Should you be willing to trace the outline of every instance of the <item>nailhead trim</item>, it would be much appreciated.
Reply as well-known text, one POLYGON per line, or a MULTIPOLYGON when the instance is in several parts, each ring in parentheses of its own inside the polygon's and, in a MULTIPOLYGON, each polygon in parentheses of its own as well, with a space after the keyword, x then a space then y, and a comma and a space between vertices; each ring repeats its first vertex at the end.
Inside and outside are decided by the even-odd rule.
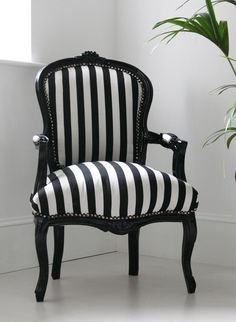
POLYGON ((51 143, 53 155, 53 159, 58 168, 61 168, 62 166, 57 158, 57 153, 55 145, 55 139, 54 126, 52 114, 50 105, 49 96, 47 92, 46 85, 47 81, 51 74, 55 73, 63 69, 68 68, 72 68, 80 66, 86 66, 90 65, 112 69, 124 72, 135 78, 140 85, 141 87, 141 94, 138 108, 137 112, 136 133, 135 155, 135 159, 134 162, 138 162, 140 154, 140 135, 141 135, 140 131, 141 125, 140 127, 140 122, 143 110, 144 100, 144 88, 142 80, 136 75, 129 71, 124 68, 122 68, 110 65, 95 63, 80 63, 76 64, 71 64, 60 67, 57 68, 52 71, 48 72, 45 76, 43 83, 43 87, 44 95, 46 99, 46 102, 51 129, 51 143))
POLYGON ((74 217, 85 218, 94 218, 110 220, 117 220, 138 219, 155 215, 167 214, 182 215, 188 215, 193 214, 196 210, 195 208, 194 210, 186 211, 176 211, 178 212, 172 211, 160 211, 151 213, 147 213, 138 215, 129 215, 126 217, 117 217, 119 216, 109 217, 97 214, 93 214, 85 213, 81 214, 73 213, 67 213, 60 215, 56 214, 52 215, 46 215, 41 213, 35 212, 31 213, 36 217, 40 217, 53 219, 60 218, 74 217))

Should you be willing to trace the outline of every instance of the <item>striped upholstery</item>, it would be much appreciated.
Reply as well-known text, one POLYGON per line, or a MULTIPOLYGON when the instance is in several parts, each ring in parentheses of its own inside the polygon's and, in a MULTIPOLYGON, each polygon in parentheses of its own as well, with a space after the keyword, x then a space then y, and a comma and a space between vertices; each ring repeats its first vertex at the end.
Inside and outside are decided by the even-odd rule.
POLYGON ((136 131, 137 127, 137 115, 140 104, 142 88, 138 79, 130 73, 120 69, 106 67, 93 64, 86 65, 78 65, 65 67, 54 70, 50 73, 45 80, 45 92, 49 109, 51 124, 52 138, 52 142, 54 146, 55 157, 60 165, 69 165, 87 161, 106 160, 135 161, 135 142, 137 135, 136 131))
POLYGON ((98 215, 107 218, 120 218, 130 216, 134 218, 145 215, 151 215, 164 212, 172 212, 179 213, 184 212, 189 213, 195 210, 197 206, 197 192, 192 186, 185 182, 180 180, 173 176, 136 163, 113 161, 97 161, 95 162, 86 162, 66 167, 49 174, 46 186, 37 192, 33 198, 32 204, 35 212, 50 216, 59 215, 63 215, 67 213, 74 214, 86 214, 90 216, 98 215))

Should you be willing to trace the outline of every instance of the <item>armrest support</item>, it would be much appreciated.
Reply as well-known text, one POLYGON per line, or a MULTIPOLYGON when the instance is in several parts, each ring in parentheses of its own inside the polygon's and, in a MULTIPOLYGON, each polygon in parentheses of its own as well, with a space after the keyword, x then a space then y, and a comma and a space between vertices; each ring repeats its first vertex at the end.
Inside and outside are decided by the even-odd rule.
POLYGON ((182 180, 186 181, 185 170, 185 155, 187 146, 187 142, 178 138, 177 136, 171 133, 162 133, 158 134, 150 131, 149 130, 145 136, 145 139, 146 143, 153 144, 159 144, 166 148, 171 149, 173 152, 173 156, 172 167, 173 175, 182 180))
POLYGON ((48 144, 49 140, 47 136, 46 136, 42 134, 38 135, 34 135, 33 138, 33 142, 35 146, 39 151, 38 160, 38 165, 35 183, 33 193, 34 194, 41 188, 46 184, 47 171, 48 155, 48 144))

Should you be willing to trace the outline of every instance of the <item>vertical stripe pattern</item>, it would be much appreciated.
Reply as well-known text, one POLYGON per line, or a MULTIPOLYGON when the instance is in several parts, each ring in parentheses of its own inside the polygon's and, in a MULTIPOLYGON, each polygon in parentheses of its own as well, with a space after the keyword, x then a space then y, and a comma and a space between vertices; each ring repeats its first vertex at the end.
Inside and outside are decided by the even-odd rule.
POLYGON ((140 105, 141 93, 141 89, 140 85, 135 77, 123 71, 110 68, 93 65, 83 66, 66 67, 51 74, 48 78, 45 87, 51 110, 55 141, 56 156, 60 164, 65 166, 86 161, 95 161, 99 160, 131 162, 134 161, 136 141, 137 112, 140 105))
POLYGON ((57 214, 61 215, 68 213, 99 215, 109 218, 133 216, 138 217, 144 214, 154 214, 160 212, 170 211, 175 213, 194 211, 197 207, 197 192, 192 186, 185 182, 180 180, 173 176, 136 163, 113 161, 97 161, 95 162, 86 162, 69 166, 51 173, 48 177, 46 186, 39 190, 33 198, 32 206, 38 211, 44 214, 53 215, 57 214))

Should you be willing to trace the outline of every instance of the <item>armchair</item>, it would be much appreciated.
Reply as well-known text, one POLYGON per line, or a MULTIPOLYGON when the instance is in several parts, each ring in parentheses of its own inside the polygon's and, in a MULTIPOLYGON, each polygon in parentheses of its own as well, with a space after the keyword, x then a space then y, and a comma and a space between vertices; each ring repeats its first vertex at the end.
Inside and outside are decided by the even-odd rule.
POLYGON ((54 252, 52 272, 52 279, 59 279, 64 245, 64 226, 69 225, 87 225, 119 235, 128 234, 129 261, 129 275, 138 275, 139 265, 139 235, 141 227, 156 222, 179 222, 183 224, 182 265, 188 292, 194 294, 196 285, 191 268, 191 257, 197 233, 195 214, 198 205, 197 192, 186 180, 184 168, 184 161, 187 144, 172 133, 158 134, 147 130, 147 118, 152 99, 152 85, 147 76, 134 66, 121 62, 103 58, 94 52, 85 52, 80 56, 64 59, 51 63, 40 71, 36 80, 36 91, 43 118, 44 129, 43 134, 33 136, 33 142, 39 150, 38 168, 31 200, 35 225, 35 242, 39 265, 39 277, 35 292, 37 301, 43 301, 48 283, 48 274, 47 233, 50 226, 54 228, 54 252), (173 175, 162 172, 145 165, 147 144, 159 144, 173 151, 173 175))

